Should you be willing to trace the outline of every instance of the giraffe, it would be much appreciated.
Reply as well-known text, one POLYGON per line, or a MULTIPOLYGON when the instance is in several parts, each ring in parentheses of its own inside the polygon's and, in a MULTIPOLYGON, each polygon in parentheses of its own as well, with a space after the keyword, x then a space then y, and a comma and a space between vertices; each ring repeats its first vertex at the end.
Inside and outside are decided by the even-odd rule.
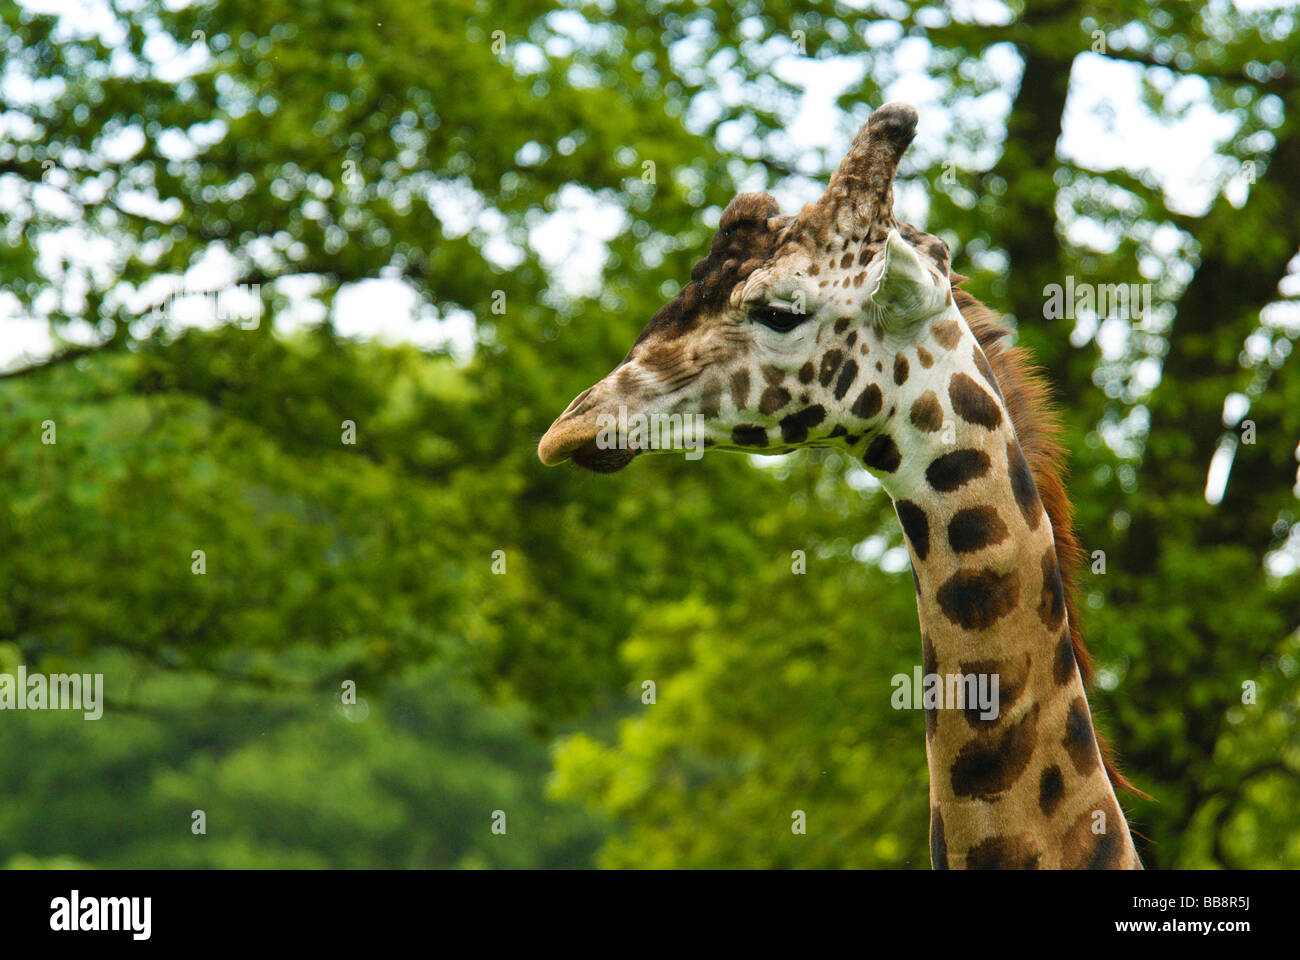
POLYGON ((764 194, 740 194, 726 207, 706 258, 694 266, 689 284, 653 316, 619 366, 572 401, 539 442, 538 457, 547 466, 567 460, 597 473, 615 473, 655 445, 608 429, 619 412, 661 417, 695 416, 704 448, 771 455, 809 446, 837 446, 864 463, 891 497, 910 553, 926 675, 995 676, 999 684, 996 717, 974 708, 925 709, 925 740, 930 783, 930 853, 933 868, 1142 869, 1115 787, 1131 788, 1106 757, 1095 732, 1085 692, 1091 668, 1077 629, 1072 577, 1081 555, 1062 481, 1063 452, 1046 388, 1021 348, 1006 347, 996 315, 959 286, 966 278, 952 272, 946 243, 894 218, 893 184, 899 160, 915 135, 917 112, 896 101, 877 108, 857 135, 821 198, 795 215, 781 215, 774 199, 764 194))

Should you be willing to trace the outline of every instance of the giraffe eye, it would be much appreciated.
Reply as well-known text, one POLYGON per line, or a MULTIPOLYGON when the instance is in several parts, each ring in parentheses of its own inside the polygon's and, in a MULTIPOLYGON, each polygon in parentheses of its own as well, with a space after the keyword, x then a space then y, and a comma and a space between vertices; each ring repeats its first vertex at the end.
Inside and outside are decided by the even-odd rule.
POLYGON ((807 319, 807 313, 796 313, 788 309, 768 304, 760 304, 751 308, 750 315, 751 319, 777 332, 785 333, 790 331, 807 319))

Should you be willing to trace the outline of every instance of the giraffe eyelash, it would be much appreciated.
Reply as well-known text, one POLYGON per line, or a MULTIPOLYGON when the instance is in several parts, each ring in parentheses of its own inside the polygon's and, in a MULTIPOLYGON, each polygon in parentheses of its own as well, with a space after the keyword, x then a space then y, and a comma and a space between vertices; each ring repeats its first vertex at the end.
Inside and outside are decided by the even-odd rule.
POLYGON ((785 306, 769 303, 756 305, 750 309, 749 315, 752 320, 780 333, 789 332, 804 322, 809 316, 805 313, 796 313, 785 306))

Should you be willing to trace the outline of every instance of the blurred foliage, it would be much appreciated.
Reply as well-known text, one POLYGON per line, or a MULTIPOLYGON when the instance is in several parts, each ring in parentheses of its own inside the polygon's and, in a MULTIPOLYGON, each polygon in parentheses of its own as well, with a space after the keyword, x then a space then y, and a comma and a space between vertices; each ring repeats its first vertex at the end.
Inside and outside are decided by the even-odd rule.
POLYGON ((927 866, 923 718, 889 709, 889 678, 919 661, 913 596, 891 507, 867 475, 832 453, 808 452, 759 467, 742 457, 646 458, 615 479, 540 468, 534 443, 575 392, 605 373, 702 252, 721 207, 742 186, 810 199, 839 156, 788 136, 803 96, 778 61, 851 57, 862 73, 842 92, 841 147, 920 45, 938 102, 905 166, 904 212, 949 241, 971 290, 1008 315, 1061 388, 1082 540, 1108 557, 1105 575, 1084 573, 1085 630, 1103 678, 1093 706, 1131 777, 1157 801, 1126 800, 1150 866, 1300 866, 1300 588, 1265 565, 1294 523, 1300 383, 1284 369, 1296 326, 1260 323, 1300 242, 1300 30, 1288 10, 1241 13, 1226 4, 1014 3, 988 22, 962 22, 932 4, 599 3, 216 0, 183 6, 117 2, 103 25, 0 2, 4 137, 0 142, 0 324, 45 322, 59 344, 54 357, 0 373, 0 668, 105 673, 105 718, 25 714, 0 717, 0 862, 12 866, 927 866), (1176 117, 1180 76, 1204 77, 1214 106, 1237 122, 1208 210, 1176 211, 1151 170, 1087 169, 1060 154, 1061 117, 1081 58, 1137 64, 1153 116, 1176 117), (472 320, 474 350, 357 343, 336 331, 338 294, 374 277, 407 283, 432 321, 472 320), (1153 279, 1163 311, 1124 330, 1122 356, 1105 353, 1086 325, 1041 319, 1043 286, 1069 275, 1099 284, 1153 279), (225 264, 232 283, 260 284, 268 312, 256 329, 157 322, 148 309, 203 262, 225 264), (568 289, 537 229, 572 205, 575 190, 621 212, 593 291, 568 289), (1224 398, 1245 396, 1259 442, 1239 445, 1223 502, 1205 502, 1206 466, 1225 435, 1224 398), (300 313, 303 283, 325 322, 273 325, 300 313), (344 715, 338 691, 349 680, 369 709, 344 715), (990 127, 984 105, 1005 92, 1008 122, 990 127), (1234 193, 1243 161, 1256 163, 1257 181, 1234 193), (791 810, 808 811, 808 836, 790 834, 791 810), (1078 240, 1078 223, 1098 226, 1106 244, 1078 240), (1010 53, 1021 71, 1009 86, 997 67, 1010 53), (807 552, 807 574, 791 576, 792 551, 807 552), (491 834, 492 811, 506 811, 507 835, 491 834), (1245 680, 1259 685, 1257 705, 1240 704, 1245 680), (39 442, 45 420, 57 424, 57 445, 39 442), (209 832, 189 832, 200 808, 209 832))

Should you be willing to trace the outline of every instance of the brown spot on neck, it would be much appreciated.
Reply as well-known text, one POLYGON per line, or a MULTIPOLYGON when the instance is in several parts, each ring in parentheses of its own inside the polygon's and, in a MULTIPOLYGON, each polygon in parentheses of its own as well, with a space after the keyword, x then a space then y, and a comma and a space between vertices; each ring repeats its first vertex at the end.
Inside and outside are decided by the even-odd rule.
POLYGON ((961 334, 960 326, 952 319, 941 319, 932 323, 930 329, 933 336, 938 344, 948 350, 953 349, 960 340, 961 334))

